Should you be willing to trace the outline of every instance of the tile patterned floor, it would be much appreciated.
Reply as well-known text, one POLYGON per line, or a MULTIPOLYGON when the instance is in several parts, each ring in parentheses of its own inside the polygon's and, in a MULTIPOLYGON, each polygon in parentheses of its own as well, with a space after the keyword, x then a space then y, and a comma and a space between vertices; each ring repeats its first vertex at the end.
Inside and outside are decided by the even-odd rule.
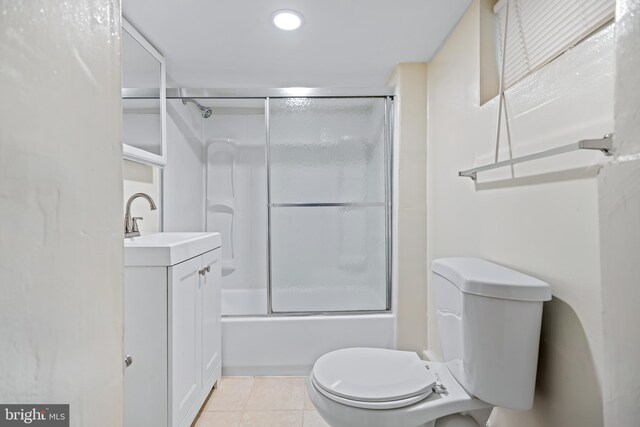
POLYGON ((213 391, 194 427, 329 427, 314 408, 306 393, 303 377, 223 377, 218 388, 213 391))

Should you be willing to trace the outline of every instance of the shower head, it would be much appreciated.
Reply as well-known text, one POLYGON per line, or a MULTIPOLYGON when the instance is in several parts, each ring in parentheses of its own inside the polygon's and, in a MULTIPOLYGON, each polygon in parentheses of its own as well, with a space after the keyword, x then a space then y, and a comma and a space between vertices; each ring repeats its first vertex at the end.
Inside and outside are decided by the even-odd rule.
POLYGON ((188 102, 194 104, 198 109, 200 111, 203 118, 209 118, 212 114, 212 109, 209 107, 204 106, 200 104, 195 100, 190 98, 184 98, 183 97, 182 102, 185 106, 188 102))

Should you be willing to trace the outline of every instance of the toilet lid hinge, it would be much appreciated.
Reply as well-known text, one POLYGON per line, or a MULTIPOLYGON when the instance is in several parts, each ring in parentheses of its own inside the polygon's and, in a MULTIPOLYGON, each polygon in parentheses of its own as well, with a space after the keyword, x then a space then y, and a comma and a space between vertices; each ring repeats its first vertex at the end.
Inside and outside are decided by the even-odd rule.
POLYGON ((439 377, 439 376, 436 375, 437 380, 435 385, 434 385, 432 389, 434 393, 442 395, 447 395, 448 393, 447 389, 441 381, 439 377))

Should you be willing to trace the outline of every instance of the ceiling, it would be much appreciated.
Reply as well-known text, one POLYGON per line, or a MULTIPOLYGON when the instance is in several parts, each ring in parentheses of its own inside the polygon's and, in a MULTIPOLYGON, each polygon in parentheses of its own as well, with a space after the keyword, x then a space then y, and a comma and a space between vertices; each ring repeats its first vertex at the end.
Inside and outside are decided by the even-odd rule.
POLYGON ((467 7, 471 0, 180 0, 122 0, 125 17, 166 57, 168 76, 180 87, 382 87, 396 63, 427 61, 432 57, 467 7), (281 31, 271 24, 271 15, 277 9, 294 9, 304 16, 304 25, 296 31, 281 31))

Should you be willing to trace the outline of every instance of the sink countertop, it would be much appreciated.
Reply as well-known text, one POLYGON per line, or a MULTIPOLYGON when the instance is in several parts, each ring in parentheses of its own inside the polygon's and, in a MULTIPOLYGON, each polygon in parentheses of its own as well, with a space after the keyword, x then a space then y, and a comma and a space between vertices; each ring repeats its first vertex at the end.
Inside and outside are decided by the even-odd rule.
POLYGON ((139 266, 171 266, 222 246, 220 233, 198 232, 161 232, 133 237, 124 239, 124 267, 139 266))

